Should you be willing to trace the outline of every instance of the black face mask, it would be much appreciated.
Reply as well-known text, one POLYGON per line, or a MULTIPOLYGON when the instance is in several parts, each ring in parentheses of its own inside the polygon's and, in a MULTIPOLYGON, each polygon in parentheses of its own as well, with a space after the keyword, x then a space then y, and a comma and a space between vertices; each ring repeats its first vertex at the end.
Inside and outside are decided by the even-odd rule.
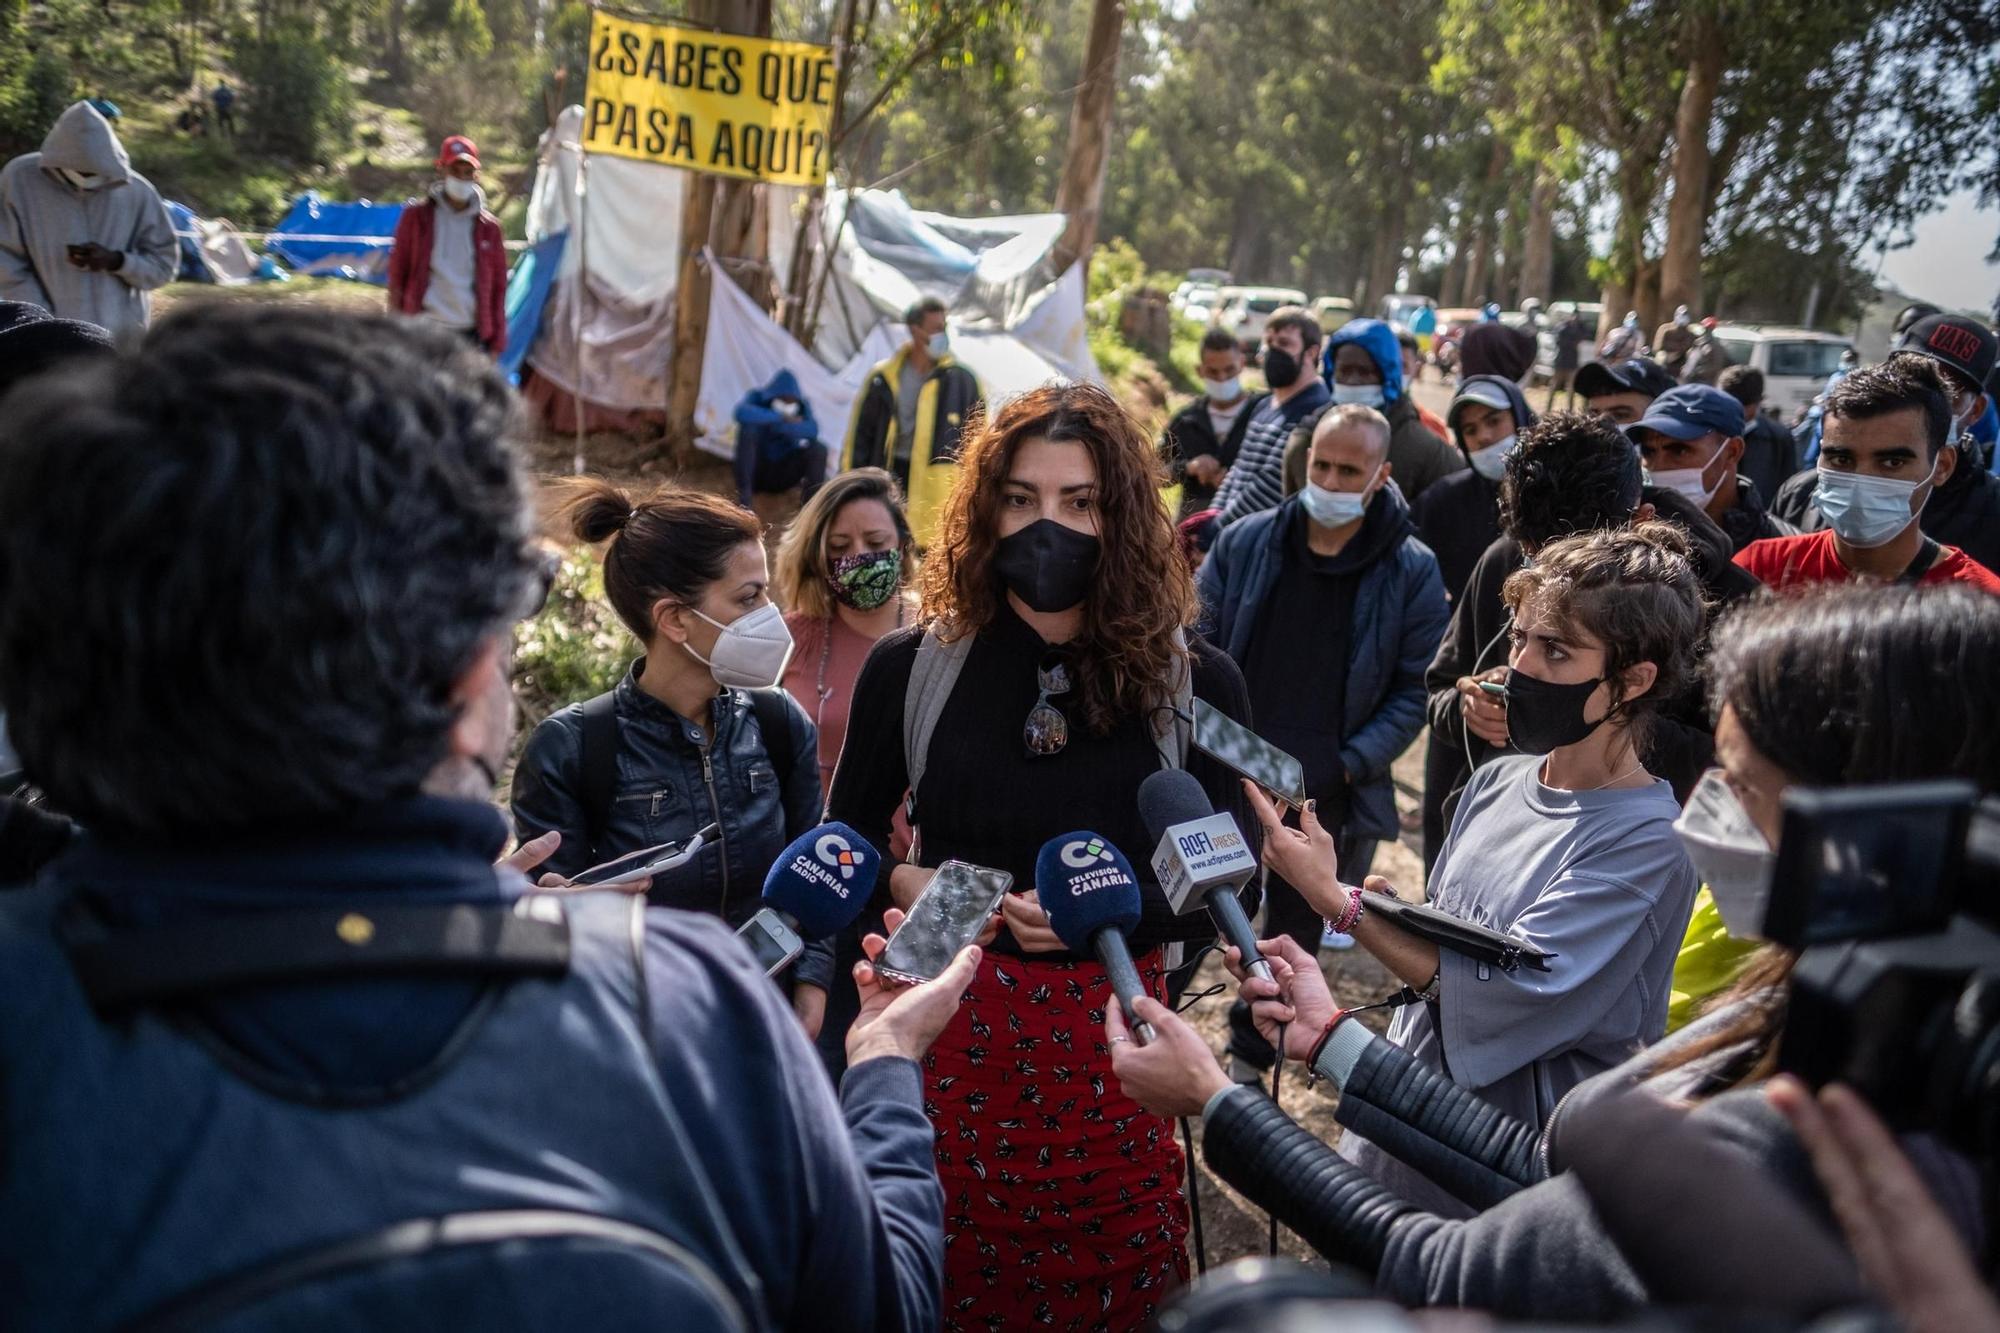
POLYGON ((1540 680, 1510 668, 1507 677, 1506 711, 1510 742, 1516 750, 1528 755, 1545 755, 1557 748, 1577 743, 1592 734, 1616 709, 1594 722, 1584 720, 1585 705, 1604 678, 1571 684, 1559 684, 1540 680))
POLYGON ((1289 387, 1296 382, 1302 372, 1301 362, 1290 353, 1274 346, 1267 346, 1263 353, 1262 370, 1267 384, 1275 390, 1289 387))
POLYGON ((1051 519, 1043 519, 998 541, 994 567, 1004 586, 1034 611, 1048 613, 1067 610, 1084 602, 1099 561, 1100 545, 1098 537, 1072 529, 1051 519))

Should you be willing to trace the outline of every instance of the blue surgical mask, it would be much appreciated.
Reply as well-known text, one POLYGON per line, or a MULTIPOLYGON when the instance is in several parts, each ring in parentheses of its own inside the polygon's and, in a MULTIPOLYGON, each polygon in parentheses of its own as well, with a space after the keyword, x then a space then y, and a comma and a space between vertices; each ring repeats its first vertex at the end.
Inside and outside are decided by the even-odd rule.
POLYGON ((1510 435, 1468 456, 1470 465, 1478 475, 1490 481, 1497 481, 1503 476, 1506 459, 1514 450, 1518 442, 1515 434, 1510 435))
POLYGON ((934 359, 941 359, 949 353, 950 343, 948 333, 941 331, 930 336, 926 345, 927 352, 934 359))
POLYGON ((1349 385, 1336 383, 1332 387, 1332 402, 1337 405, 1348 405, 1355 404, 1378 409, 1384 405, 1385 397, 1383 386, 1378 384, 1349 385))
POLYGON ((1854 547, 1875 548, 1892 541, 1915 522, 1923 504, 1911 505, 1917 492, 1931 483, 1931 477, 1920 481, 1909 481, 1822 469, 1818 472, 1815 504, 1835 534, 1854 547))
POLYGON ((1337 528, 1351 523, 1361 518, 1373 496, 1373 478, 1368 488, 1358 492, 1329 491, 1308 481, 1300 493, 1301 502, 1311 520, 1320 526, 1327 528, 1337 528))

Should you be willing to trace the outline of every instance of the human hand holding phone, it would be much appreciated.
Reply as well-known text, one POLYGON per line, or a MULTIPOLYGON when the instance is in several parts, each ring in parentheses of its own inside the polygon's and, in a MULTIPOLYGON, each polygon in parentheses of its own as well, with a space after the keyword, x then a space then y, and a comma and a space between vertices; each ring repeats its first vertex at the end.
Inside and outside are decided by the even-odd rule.
MULTIPOLYGON (((933 980, 911 985, 881 974, 873 964, 887 948, 889 940, 872 932, 861 941, 866 961, 857 964, 853 973, 861 1005, 845 1039, 849 1068, 879 1056, 917 1060, 925 1054, 957 1012, 964 993, 975 977, 983 950, 972 944, 959 951, 946 969, 933 980)), ((884 927, 893 935, 903 924, 904 912, 893 907, 884 913, 884 927)))
POLYGON ((1476 675, 1459 678, 1455 687, 1459 693, 1461 713, 1468 731, 1490 745, 1503 747, 1509 743, 1506 708, 1503 697, 1494 695, 1486 686, 1503 684, 1509 669, 1502 666, 1489 669, 1476 675))

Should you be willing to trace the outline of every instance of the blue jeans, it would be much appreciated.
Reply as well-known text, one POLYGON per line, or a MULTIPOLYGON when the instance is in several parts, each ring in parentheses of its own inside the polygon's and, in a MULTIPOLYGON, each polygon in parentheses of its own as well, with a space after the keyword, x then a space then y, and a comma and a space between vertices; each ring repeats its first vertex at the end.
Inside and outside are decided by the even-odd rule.
POLYGON ((753 440, 739 440, 736 447, 734 469, 739 501, 747 509, 754 493, 780 493, 796 487, 802 487, 801 500, 809 499, 825 480, 828 455, 827 445, 818 441, 802 445, 775 459, 762 458, 758 443, 753 440))

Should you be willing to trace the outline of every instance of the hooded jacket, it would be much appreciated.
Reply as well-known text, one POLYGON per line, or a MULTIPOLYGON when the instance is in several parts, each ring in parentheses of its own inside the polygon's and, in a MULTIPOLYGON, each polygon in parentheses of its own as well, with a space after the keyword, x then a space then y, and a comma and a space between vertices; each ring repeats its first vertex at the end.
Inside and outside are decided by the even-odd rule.
MULTIPOLYGON (((1400 835, 1390 766, 1423 728, 1424 672, 1450 615, 1434 556, 1418 538, 1399 491, 1392 480, 1371 501, 1361 528, 1340 555, 1362 567, 1351 626, 1320 630, 1346 633, 1348 665, 1338 756, 1324 768, 1344 769, 1350 778, 1350 801, 1343 833, 1352 838, 1389 839, 1400 835)), ((1287 622, 1283 607, 1265 607, 1282 567, 1291 524, 1299 519, 1302 502, 1292 497, 1276 508, 1246 517, 1223 531, 1198 574, 1204 633, 1240 665, 1248 660, 1253 634, 1310 632, 1314 627, 1287 622)))
MULTIPOLYGON (((1463 592, 1468 578, 1483 552, 1500 536, 1498 511, 1499 483, 1486 478, 1470 467, 1470 458, 1455 418, 1449 423, 1460 455, 1467 460, 1467 467, 1440 480, 1411 505, 1411 517, 1426 545, 1436 554, 1448 596, 1456 600, 1463 592)), ((1539 420, 1517 382, 1498 375, 1470 376, 1458 386, 1461 394, 1475 382, 1498 388, 1510 401, 1517 434, 1539 420)))
POLYGON ((107 120, 87 102, 78 102, 63 112, 37 152, 20 155, 0 170, 0 299, 36 303, 58 317, 96 324, 114 333, 145 327, 151 314, 148 293, 170 281, 179 267, 179 250, 171 220, 153 184, 131 169, 127 153, 107 120), (88 271, 69 262, 68 246, 98 243, 122 256, 121 266, 110 272, 88 271), (67 170, 98 175, 105 183, 91 190, 78 190, 57 173, 67 170))
MULTIPOLYGON (((1392 476, 1404 496, 1413 504, 1433 483, 1468 466, 1463 456, 1421 423, 1414 401, 1404 391, 1400 347, 1392 328, 1383 321, 1365 318, 1348 321, 1328 339, 1322 356, 1321 377, 1330 387, 1333 383, 1333 367, 1339 348, 1352 343, 1366 351, 1382 376, 1383 405, 1380 409, 1392 428, 1389 455, 1392 476)), ((1285 493, 1289 495, 1303 488, 1312 433, 1324 412, 1324 408, 1301 420, 1287 443, 1284 462, 1285 493)))
MULTIPOLYGON (((406 314, 422 314, 430 281, 439 208, 448 206, 439 202, 440 187, 434 186, 426 199, 406 205, 398 221, 388 264, 388 298, 390 309, 406 314)), ((505 303, 508 272, 504 238, 498 220, 485 209, 483 191, 472 206, 478 210, 473 222, 475 331, 481 345, 497 358, 506 349, 507 331, 505 303)))
POLYGON ((779 370, 764 387, 751 390, 735 407, 733 415, 739 429, 738 442, 753 444, 761 461, 775 461, 818 439, 818 427, 810 405, 803 397, 795 375, 788 370, 779 370), (771 404, 780 397, 798 403, 800 410, 797 417, 788 417, 778 412, 771 404))
MULTIPOLYGON (((1978 467, 1972 455, 1963 450, 1952 477, 1932 493, 1918 519, 1921 530, 1939 543, 1957 547, 1988 570, 2000 572, 2000 478, 1978 467)), ((1803 533, 1817 532, 1829 526, 1815 503, 1819 472, 1811 468, 1793 477, 1779 491, 1771 507, 1777 516, 1803 533)))
MULTIPOLYGON (((1501 753, 1465 729, 1455 681, 1507 663, 1506 631, 1512 620, 1500 595, 1506 578, 1523 564, 1523 553, 1514 538, 1503 535, 1482 554, 1453 610, 1451 624, 1426 675, 1430 739, 1426 755, 1423 808, 1426 869, 1435 861, 1458 797, 1474 767, 1501 753)), ((1728 535, 1696 505, 1676 492, 1645 485, 1641 500, 1654 507, 1657 517, 1679 527, 1692 544, 1692 561, 1709 603, 1711 623, 1725 608, 1763 587, 1757 579, 1733 563, 1733 546, 1728 535)), ((1685 801, 1701 773, 1713 763, 1713 730, 1699 681, 1657 715, 1642 754, 1648 770, 1672 783, 1677 800, 1685 801)))

